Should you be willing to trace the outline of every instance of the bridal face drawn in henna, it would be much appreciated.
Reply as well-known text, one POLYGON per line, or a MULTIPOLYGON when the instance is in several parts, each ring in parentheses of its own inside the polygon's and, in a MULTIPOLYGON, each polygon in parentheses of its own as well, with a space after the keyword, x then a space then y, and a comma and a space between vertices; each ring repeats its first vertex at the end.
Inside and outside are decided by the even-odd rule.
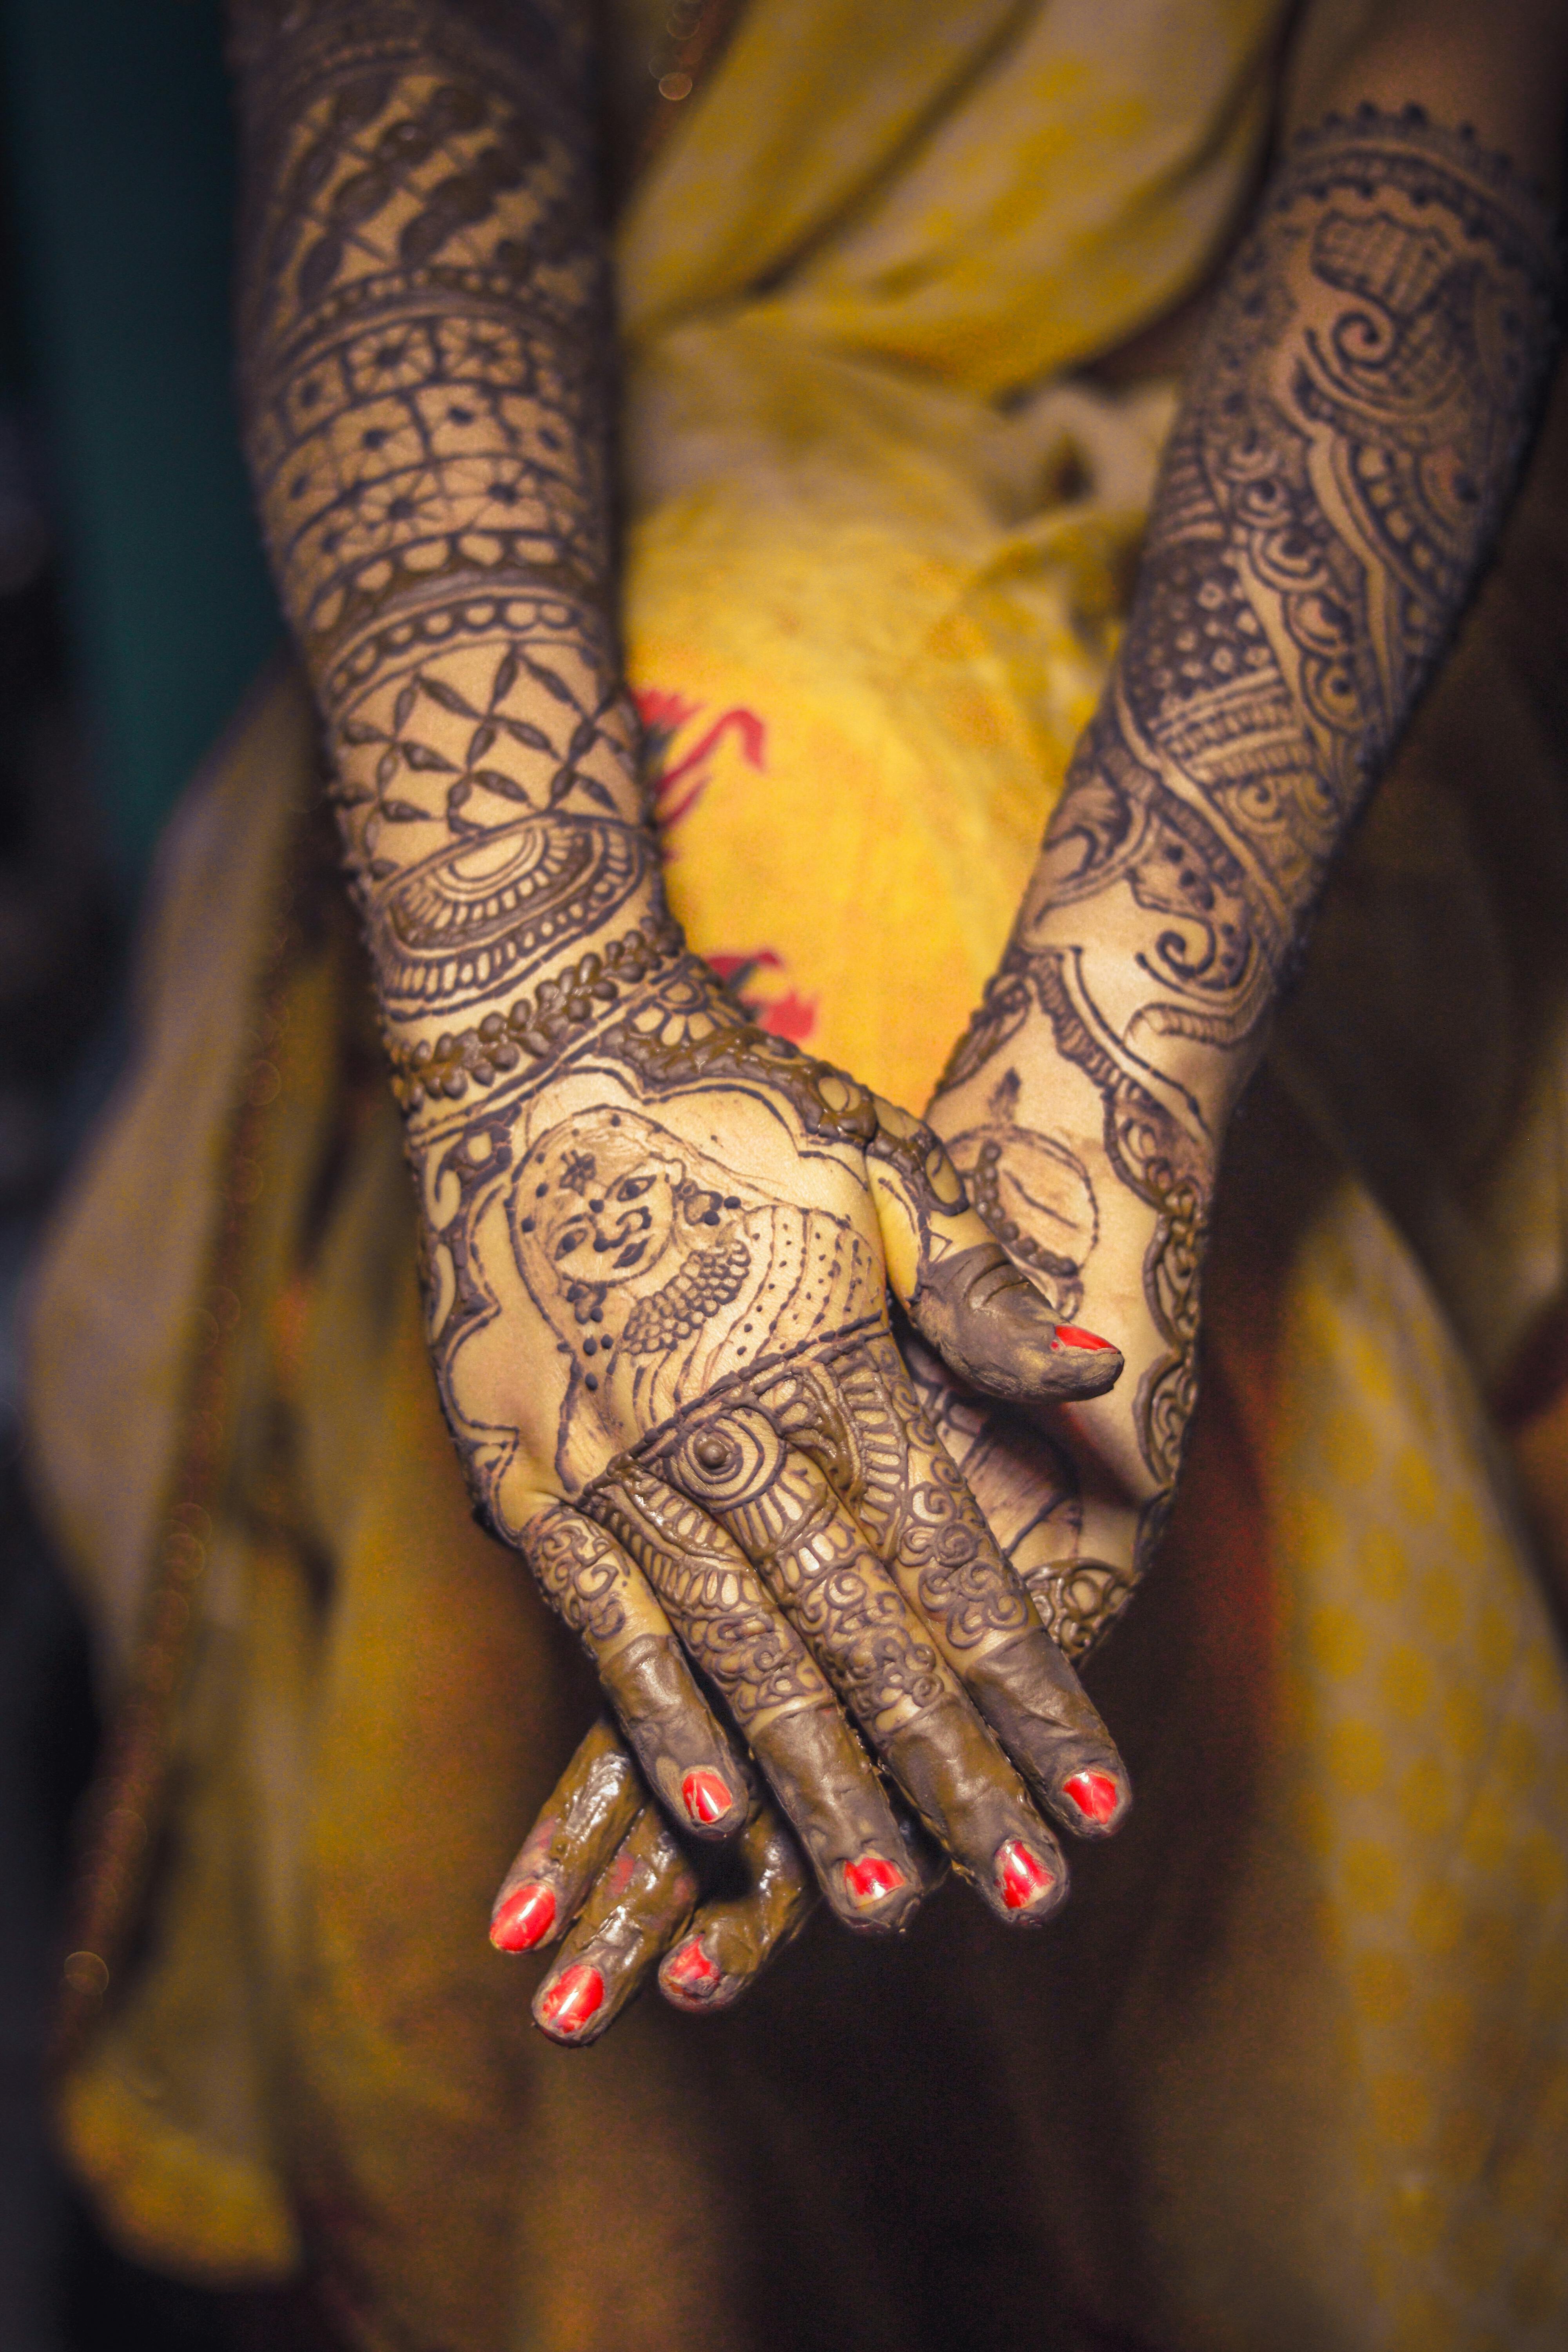
MULTIPOLYGON (((814 1359, 885 1330, 872 1259, 843 1218, 770 1202, 750 1178, 627 1104, 550 1126, 491 1178, 475 1180, 471 1143, 462 1148, 466 1189, 488 1181, 505 1207, 511 1255, 531 1300, 556 1337, 563 1391, 556 1471, 574 1484, 622 1432, 663 1412, 678 1422, 683 1392, 714 1392, 725 1360, 760 1359, 765 1386, 781 1358, 801 1396, 814 1359)), ((823 1554, 794 1585, 774 1548, 753 1573, 763 1531, 728 1525, 698 1466, 679 1481, 684 1502, 646 1477, 590 1478, 577 1502, 642 1575, 686 1647, 722 1695, 769 1769, 840 1915, 858 1926, 899 1926, 920 1899, 918 1884, 885 1882, 868 1904, 848 1873, 889 1852, 891 1821, 874 1778, 827 1704, 836 1688, 876 1740, 892 1731, 889 1704, 924 1705, 942 1683, 942 1665, 825 1482, 797 1463, 811 1492, 801 1543, 823 1554), (802 1595, 850 1590, 848 1611, 812 1612, 802 1595), (845 1643, 838 1630, 858 1611, 865 1640, 845 1643), (782 1638, 790 1619, 801 1641, 782 1638), (700 1596, 719 1592, 718 1612, 700 1596)), ((1018 1836, 1048 1849, 1048 1834, 978 1724, 963 1708, 942 1717, 945 1738, 965 1725, 963 1766, 948 1790, 921 1765, 922 1802, 981 1886, 991 1887, 996 1847, 1018 1836), (978 1758, 1007 1792, 996 1822, 959 1818, 974 1799, 978 1758)), ((835 1074, 787 1063, 790 1109, 805 1108, 807 1137, 855 1135, 865 1098, 835 1074)), ((696 1045, 710 1045, 705 1066, 732 1086, 749 1073, 739 1038, 721 1028, 692 1031, 684 979, 668 983, 696 1045)), ((837 1415, 838 1456, 869 1446, 874 1385, 854 1379, 837 1415)), ((637 1738, 637 1711, 617 1690, 607 1621, 574 1612, 637 1738)), ((473 1382, 462 1367, 463 1319, 454 1313, 447 1381, 459 1427, 473 1382)), ((906 1386, 891 1404, 884 1383, 876 1426, 892 1430, 915 1403, 906 1386)), ((1035 1345, 1030 1321, 1056 1332, 1032 1297, 1018 1321, 1023 1348, 1035 1345)), ((924 1480, 931 1495, 958 1486, 950 1466, 924 1480)), ((1085 1350, 1084 1386, 1100 1380, 1100 1351, 1085 1350)), ((786 1444, 810 1440, 809 1417, 796 1413, 786 1444)), ((560 1555, 583 1573, 581 1533, 560 1555)), ((658 1071, 641 1028, 644 1086, 658 1071)), ((970 1511, 968 1547, 984 1550, 984 1528, 970 1511)), ((901 1741, 914 1775, 924 1734, 901 1741)), ((942 1454, 929 1429, 921 1435, 921 1461, 942 1454)), ((770 1046, 760 1076, 771 1080, 783 1057, 770 1046)), ((488 1317, 468 1323, 487 1347, 488 1317)), ((689 1043, 666 1065, 698 1059, 689 1043)), ((989 1573, 1006 1582, 993 1552, 989 1573)))

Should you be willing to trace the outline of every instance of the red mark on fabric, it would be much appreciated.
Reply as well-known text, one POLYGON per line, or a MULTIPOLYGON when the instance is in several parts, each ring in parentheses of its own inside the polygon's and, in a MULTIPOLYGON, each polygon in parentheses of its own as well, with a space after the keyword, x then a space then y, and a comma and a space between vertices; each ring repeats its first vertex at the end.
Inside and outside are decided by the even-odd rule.
POLYGON ((676 738, 689 720, 700 716, 703 707, 668 690, 651 688, 637 692, 636 700, 644 729, 644 770, 665 861, 669 862, 668 835, 697 808, 710 782, 712 761, 721 741, 728 736, 737 739, 743 757, 752 768, 762 772, 766 767, 766 724, 746 707, 731 707, 714 719, 679 760, 669 762, 676 738))
POLYGON ((759 993, 753 985, 759 974, 784 970, 784 959, 772 949, 760 949, 744 953, 715 952, 706 959, 752 1021, 763 1029, 797 1044, 805 1042, 816 1029, 819 1000, 803 998, 793 987, 774 999, 759 993))

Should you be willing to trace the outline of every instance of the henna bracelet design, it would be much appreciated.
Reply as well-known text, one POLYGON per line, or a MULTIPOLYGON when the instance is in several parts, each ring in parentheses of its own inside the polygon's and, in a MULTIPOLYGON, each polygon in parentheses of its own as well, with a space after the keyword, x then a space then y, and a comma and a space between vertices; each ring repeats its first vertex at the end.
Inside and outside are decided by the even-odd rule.
POLYGON ((620 1002, 624 993, 679 960, 685 951, 684 935, 674 921, 649 917, 632 931, 583 956, 541 984, 531 996, 521 997, 505 1015, 494 1011, 475 1027, 406 1049, 391 1046, 394 1093, 405 1111, 416 1112, 428 1100, 461 1098, 471 1086, 486 1088, 516 1068, 524 1054, 542 1061, 620 1002))

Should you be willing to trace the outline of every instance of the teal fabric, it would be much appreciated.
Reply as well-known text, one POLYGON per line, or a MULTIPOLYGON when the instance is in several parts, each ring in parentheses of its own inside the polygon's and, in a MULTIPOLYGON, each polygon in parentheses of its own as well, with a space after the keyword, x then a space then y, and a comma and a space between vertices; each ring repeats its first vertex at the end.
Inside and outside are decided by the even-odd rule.
POLYGON ((0 0, 0 70, 29 375, 45 420, 62 531, 74 648, 116 851, 134 887, 176 794, 282 631, 254 525, 231 391, 230 264, 234 214, 234 157, 218 0, 0 0))

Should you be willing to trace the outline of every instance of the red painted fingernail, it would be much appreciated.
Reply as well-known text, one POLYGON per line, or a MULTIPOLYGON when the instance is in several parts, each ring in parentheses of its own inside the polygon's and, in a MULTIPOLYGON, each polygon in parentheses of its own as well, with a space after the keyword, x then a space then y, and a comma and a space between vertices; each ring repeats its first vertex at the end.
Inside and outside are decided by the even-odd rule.
POLYGON ((686 1773, 681 1784, 682 1800, 690 1820, 699 1825, 709 1826, 722 1819, 732 1809, 735 1800, 728 1785, 720 1775, 710 1769, 694 1769, 686 1773))
POLYGON ((1121 1802, 1121 1791, 1114 1780, 1103 1773, 1086 1770, 1074 1775, 1064 1783, 1064 1790, 1085 1818, 1098 1825, 1105 1823, 1114 1815, 1121 1802))
POLYGON ((570 2035, 581 2032, 602 2006, 605 1991, 604 1980, 598 1969, 580 1964, 569 1968, 540 1994, 537 2006, 540 2021, 559 2033, 570 2035))
POLYGON ((535 1881, 516 1889, 496 1911, 489 1929, 490 1940, 497 1949, 520 1953, 532 1948, 551 1931, 556 1916, 555 1894, 547 1886, 535 1881))
POLYGON ((871 1853, 844 1865, 844 1882, 850 1898, 858 1907, 865 1907, 907 1885, 906 1875, 895 1864, 881 1855, 871 1853))
POLYGON ((1053 1874, 1047 1870, 1032 1849, 1018 1839, 1006 1841, 995 1856, 995 1882, 1006 1907, 1016 1911, 1029 1906, 1056 1882, 1053 1874))
POLYGON ((674 1988, 685 1997, 700 2000, 711 1996, 723 1979, 723 1972, 708 1956, 699 1937, 692 1937, 676 1949, 665 1962, 660 1972, 662 1982, 674 1988))
POLYGON ((1057 1327, 1051 1346, 1054 1352, 1069 1349, 1110 1350, 1115 1344, 1079 1327, 1062 1325, 1057 1327))

